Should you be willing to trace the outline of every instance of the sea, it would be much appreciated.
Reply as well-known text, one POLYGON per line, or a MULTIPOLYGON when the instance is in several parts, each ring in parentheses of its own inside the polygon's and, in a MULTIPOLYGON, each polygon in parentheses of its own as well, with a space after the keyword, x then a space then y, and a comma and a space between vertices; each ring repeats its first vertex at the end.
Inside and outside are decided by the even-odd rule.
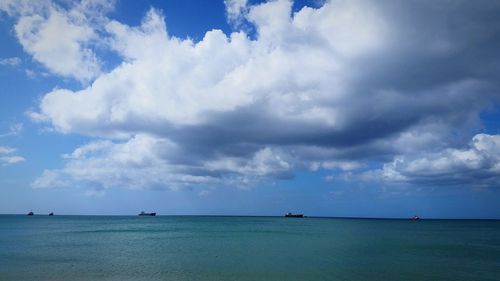
POLYGON ((373 281, 437 280, 464 281, 500 280, 500 221, 488 220, 418 220, 322 218, 246 217, 198 216, 164 216, 150 217, 128 216, 52 216, 0 215, 0 280, 128 280, 211 281, 240 280, 291 281, 318 280, 373 281))

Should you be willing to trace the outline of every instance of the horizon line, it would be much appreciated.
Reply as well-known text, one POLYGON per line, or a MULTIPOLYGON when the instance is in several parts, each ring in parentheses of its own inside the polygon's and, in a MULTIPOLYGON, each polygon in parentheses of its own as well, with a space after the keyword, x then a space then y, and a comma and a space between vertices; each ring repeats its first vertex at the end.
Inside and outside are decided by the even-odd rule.
MULTIPOLYGON (((284 215, 232 215, 210 214, 167 214, 161 215, 157 213, 155 217, 223 217, 272 217, 276 218, 285 217, 284 215)), ((313 216, 304 215, 304 218, 312 218, 335 219, 361 219, 384 220, 411 220, 413 217, 379 217, 357 216, 313 216)), ((54 213, 53 216, 89 216, 104 217, 108 216, 111 217, 139 217, 139 214, 63 214, 58 214, 54 213)), ((499 221, 500 218, 455 218, 433 217, 419 217, 419 220, 488 220, 499 221)), ((29 216, 25 213, 0 213, 0 216, 29 216)), ((37 214, 36 213, 32 216, 49 217, 49 213, 37 214)))

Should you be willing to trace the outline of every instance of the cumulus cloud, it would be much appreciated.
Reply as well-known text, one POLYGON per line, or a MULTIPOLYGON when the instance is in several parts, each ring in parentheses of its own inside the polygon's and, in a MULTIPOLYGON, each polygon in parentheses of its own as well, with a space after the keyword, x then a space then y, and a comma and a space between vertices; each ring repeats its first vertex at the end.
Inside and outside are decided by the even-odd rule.
POLYGON ((0 146, 0 163, 4 166, 19 163, 25 161, 25 158, 22 157, 17 155, 13 155, 13 154, 16 150, 15 148, 4 146, 0 146))
MULTIPOLYGON (((106 45, 122 58, 122 64, 108 72, 93 71, 78 76, 88 79, 96 77, 92 84, 79 90, 55 89, 44 96, 33 119, 49 124, 58 132, 80 134, 104 139, 78 148, 67 158, 63 168, 46 172, 33 184, 40 187, 71 179, 103 186, 127 186, 131 188, 209 184, 268 177, 291 178, 295 169, 338 169, 346 171, 363 168, 366 161, 389 162, 397 155, 413 155, 417 152, 430 153, 461 147, 479 124, 479 112, 498 100, 500 19, 495 16, 500 10, 498 2, 485 2, 471 9, 469 1, 456 1, 452 10, 447 4, 427 1, 387 1, 380 3, 365 1, 330 1, 318 8, 305 7, 293 13, 291 1, 272 1, 254 5, 241 1, 225 1, 229 21, 243 19, 254 26, 257 35, 252 39, 242 30, 228 35, 219 30, 210 30, 199 42, 170 36, 162 12, 151 8, 139 26, 131 26, 113 19, 102 20, 101 36, 106 36, 106 45)), ((85 44, 96 40, 97 30, 70 20, 67 15, 56 10, 53 18, 74 31, 70 37, 80 61, 95 63, 94 56, 86 57, 85 44)), ((40 26, 52 22, 48 15, 40 26)), ((28 50, 35 58, 37 52, 28 50)))
POLYGON ((389 182, 405 182, 437 186, 446 185, 461 185, 479 187, 498 187, 500 184, 500 135, 477 134, 473 137, 469 147, 461 149, 449 148, 441 151, 408 156, 396 156, 393 162, 384 165, 383 169, 374 172, 370 172, 371 175, 389 182))
POLYGON ((226 14, 228 22, 234 26, 232 27, 239 28, 243 24, 245 20, 245 16, 247 15, 248 11, 248 7, 247 0, 224 0, 224 1, 226 8, 226 14))
POLYGON ((283 174, 290 171, 290 165, 268 148, 257 152, 254 157, 248 160, 235 158, 214 160, 206 163, 180 162, 178 156, 181 152, 177 145, 160 138, 139 134, 125 142, 99 141, 91 142, 76 149, 71 154, 63 155, 66 163, 64 168, 59 170, 45 170, 43 174, 31 184, 36 188, 48 188, 66 186, 78 182, 83 183, 87 186, 100 188, 121 187, 132 189, 141 189, 145 187, 177 189, 181 187, 199 185, 230 184, 242 187, 247 183, 253 181, 262 176, 283 174), (241 173, 245 175, 245 178, 241 177, 241 173))
POLYGON ((253 157, 244 159, 235 157, 227 157, 220 159, 209 161, 204 165, 209 171, 218 171, 234 173, 253 176, 268 176, 270 175, 287 177, 292 167, 291 164, 286 161, 285 157, 281 156, 270 148, 267 147, 256 152, 253 157))
MULTIPOLYGON (((161 140, 141 135, 139 135, 126 142, 114 143, 110 141, 98 141, 92 142, 78 148, 68 155, 64 155, 66 162, 65 168, 60 170, 46 170, 43 175, 32 184, 35 188, 58 187, 72 181, 79 181, 91 186, 96 185, 102 186, 105 188, 113 186, 122 186, 133 189, 162 183, 171 184, 175 184, 172 168, 167 161, 162 158, 162 154, 168 153, 169 144, 161 140)), ((192 177, 194 183, 197 179, 196 177, 192 177)))
POLYGON ((99 38, 96 23, 103 19, 99 15, 111 8, 110 2, 91 0, 82 1, 74 4, 68 11, 49 1, 41 1, 36 3, 32 1, 14 1, 4 0, 0 5, 0 10, 18 19, 14 29, 19 42, 27 53, 53 73, 65 77, 70 77, 86 83, 99 75, 101 71, 101 61, 97 58, 94 49, 99 38))

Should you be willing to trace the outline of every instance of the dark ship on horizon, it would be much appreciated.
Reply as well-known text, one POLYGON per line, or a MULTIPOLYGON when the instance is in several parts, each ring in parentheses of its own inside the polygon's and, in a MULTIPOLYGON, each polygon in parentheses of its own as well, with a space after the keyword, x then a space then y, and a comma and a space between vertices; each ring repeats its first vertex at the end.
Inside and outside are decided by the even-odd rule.
POLYGON ((285 217, 298 218, 302 218, 305 216, 302 214, 294 214, 290 212, 289 212, 285 214, 285 217))
POLYGON ((142 210, 140 214, 139 212, 139 216, 156 216, 156 212, 148 213, 143 211, 142 210))

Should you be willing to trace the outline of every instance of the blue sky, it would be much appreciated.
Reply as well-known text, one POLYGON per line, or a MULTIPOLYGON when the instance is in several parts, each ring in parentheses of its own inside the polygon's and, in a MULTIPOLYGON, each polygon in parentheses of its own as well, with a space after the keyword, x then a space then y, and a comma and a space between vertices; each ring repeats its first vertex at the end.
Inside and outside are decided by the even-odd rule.
POLYGON ((63 214, 135 214, 141 210, 170 214, 279 215, 289 211, 319 216, 407 217, 417 214, 423 217, 463 218, 500 218, 500 137, 499 133, 500 61, 500 6, 496 1, 476 3, 461 0, 450 3, 430 1, 207 1, 20 1, 0 0, 0 209, 0 213, 53 212, 63 214))

